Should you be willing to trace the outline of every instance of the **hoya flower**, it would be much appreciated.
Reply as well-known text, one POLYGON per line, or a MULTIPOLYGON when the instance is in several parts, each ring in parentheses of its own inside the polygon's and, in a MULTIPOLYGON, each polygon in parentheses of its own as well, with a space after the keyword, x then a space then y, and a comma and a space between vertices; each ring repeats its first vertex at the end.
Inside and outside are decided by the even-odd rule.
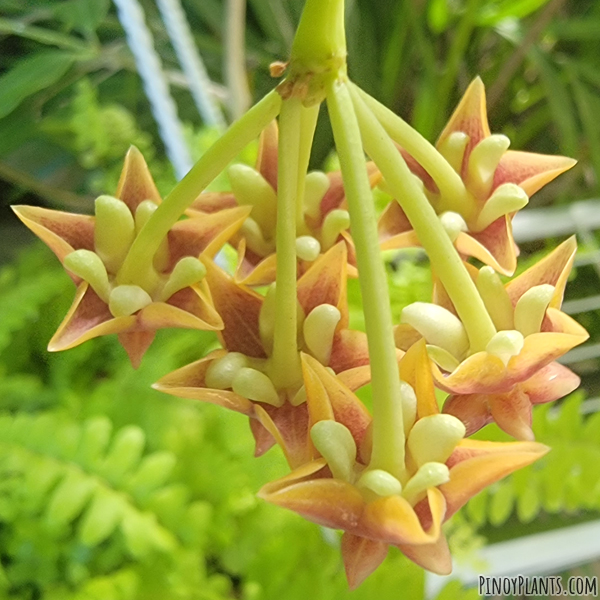
MULTIPOLYGON (((426 194, 461 255, 475 257, 504 275, 512 275, 516 267, 517 250, 512 234, 512 219, 515 213, 528 203, 529 197, 560 174, 573 166, 576 161, 566 157, 508 150, 510 140, 504 135, 491 133, 488 125, 484 84, 477 77, 468 88, 437 142, 436 147, 462 179, 465 188, 460 196, 451 198, 444 195, 426 170, 403 149, 402 153, 413 173, 421 180, 426 194)), ((418 240, 406 216, 397 202, 391 202, 380 218, 379 227, 383 248, 388 249, 419 245, 418 240)))
MULTIPOLYGON (((275 246, 277 211, 278 135, 277 122, 273 121, 261 134, 257 162, 254 168, 243 164, 235 164, 228 169, 232 192, 203 192, 192 204, 191 209, 206 212, 213 212, 238 205, 251 207, 251 212, 232 242, 237 243, 238 263, 235 276, 236 280, 249 285, 267 285, 275 280, 276 259, 275 246)), ((306 175, 304 183, 304 197, 300 207, 302 211, 297 217, 297 229, 296 250, 300 273, 304 272, 320 255, 328 250, 340 239, 345 239, 350 253, 350 273, 354 275, 353 245, 348 230, 350 223, 340 171, 326 173, 319 171, 312 171, 306 175)), ((369 168, 373 186, 378 181, 379 176, 372 163, 369 168)))
POLYGON ((263 487, 258 496, 272 503, 292 510, 318 525, 344 530, 341 547, 349 585, 355 589, 384 559, 390 545, 398 547, 406 556, 422 567, 439 574, 451 572, 451 557, 440 525, 482 489, 518 469, 530 464, 547 452, 547 447, 534 442, 495 443, 463 439, 465 426, 453 416, 440 414, 435 397, 434 388, 425 347, 422 342, 412 347, 400 362, 406 451, 405 468, 398 478, 385 470, 369 468, 370 438, 367 434, 369 422, 363 420, 343 423, 335 410, 340 398, 348 399, 355 395, 333 374, 312 358, 304 357, 304 369, 312 375, 306 379, 307 406, 311 417, 311 438, 318 455, 314 460, 301 466, 290 474, 263 487))
POLYGON ((49 351, 65 350, 102 335, 116 333, 136 368, 158 329, 172 327, 212 330, 222 329, 223 323, 211 303, 207 285, 203 280, 206 270, 198 256, 213 256, 242 223, 249 212, 246 208, 235 207, 212 215, 200 214, 175 223, 154 257, 149 256, 147 265, 134 265, 134 275, 124 273, 122 267, 130 249, 144 225, 160 204, 161 199, 141 153, 133 146, 127 154, 115 197, 101 196, 95 200, 95 216, 75 214, 29 206, 12 207, 18 216, 57 256, 78 287, 73 304, 49 344, 49 351))
POLYGON ((402 315, 403 324, 396 329, 396 339, 400 348, 410 344, 416 337, 423 336, 427 342, 437 386, 451 394, 444 406, 444 412, 455 415, 465 423, 468 436, 493 420, 509 434, 520 439, 533 439, 531 428, 531 405, 555 400, 574 390, 579 385, 579 378, 567 368, 554 361, 588 338, 587 332, 575 321, 560 310, 566 283, 576 252, 576 241, 572 236, 538 263, 504 285, 491 267, 484 267, 479 271, 472 267, 471 271, 486 308, 494 323, 497 332, 489 341, 484 351, 471 353, 463 324, 452 311, 452 304, 441 287, 437 286, 437 305, 416 303, 405 308, 402 315))
MULTIPOLYGON (((277 383, 277 373, 273 373, 270 361, 273 346, 275 286, 271 286, 265 297, 236 281, 212 262, 206 260, 208 282, 215 308, 224 320, 224 329, 218 333, 225 350, 217 350, 202 359, 166 375, 153 387, 169 394, 214 403, 249 416, 251 428, 256 440, 256 455, 261 455, 277 441, 281 443, 291 465, 295 467, 310 459, 311 447, 308 438, 308 415, 304 383, 301 372, 295 386, 283 390, 277 383)), ((347 254, 345 243, 340 242, 313 263, 297 282, 298 347, 311 355, 325 367, 336 373, 353 390, 369 382, 370 376, 368 351, 365 333, 348 329, 348 311, 346 298, 347 254)))

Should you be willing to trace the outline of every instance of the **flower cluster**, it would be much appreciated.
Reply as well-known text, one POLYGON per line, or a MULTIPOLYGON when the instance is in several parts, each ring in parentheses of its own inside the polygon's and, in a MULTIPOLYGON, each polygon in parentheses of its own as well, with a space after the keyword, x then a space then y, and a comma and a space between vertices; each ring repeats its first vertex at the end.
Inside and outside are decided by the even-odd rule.
POLYGON ((558 399, 578 386, 578 378, 555 360, 588 336, 581 326, 559 310, 576 249, 575 240, 567 240, 543 260, 505 284, 500 277, 515 272, 517 251, 511 232, 511 219, 537 189, 574 164, 571 159, 510 151, 507 137, 489 133, 483 84, 473 81, 435 146, 347 80, 341 2, 331 2, 324 13, 319 0, 308 0, 293 48, 288 73, 283 82, 229 129, 162 203, 139 151, 129 151, 116 195, 97 198, 94 217, 28 207, 14 207, 19 216, 56 254, 78 286, 74 303, 48 349, 66 349, 100 335, 116 333, 136 367, 158 328, 181 327, 216 330, 223 347, 163 377, 154 386, 165 393, 220 405, 248 416, 258 456, 277 444, 286 456, 292 473, 265 485, 258 495, 319 524, 343 530, 342 552, 349 584, 354 588, 380 564, 391 545, 436 574, 450 572, 451 561, 441 524, 481 489, 544 455, 548 448, 532 440, 531 405, 558 399), (428 254, 435 277, 433 302, 410 304, 393 326, 381 249, 420 245, 428 254), (319 106, 326 99, 341 170, 335 173, 307 172, 319 106), (203 192, 210 182, 248 142, 260 136, 256 167, 229 166, 230 192, 203 192), (359 277, 367 332, 349 329, 347 277, 359 277), (493 421, 520 442, 469 441, 468 436, 493 421), (372 199, 372 188, 379 184, 394 198, 378 219, 372 199), (215 256, 225 242, 237 249, 237 265, 228 271, 215 256), (369 411, 354 392, 370 382, 374 404, 369 411), (435 387, 448 394, 440 409, 435 387), (485 264, 479 269, 468 261, 472 256, 485 264))

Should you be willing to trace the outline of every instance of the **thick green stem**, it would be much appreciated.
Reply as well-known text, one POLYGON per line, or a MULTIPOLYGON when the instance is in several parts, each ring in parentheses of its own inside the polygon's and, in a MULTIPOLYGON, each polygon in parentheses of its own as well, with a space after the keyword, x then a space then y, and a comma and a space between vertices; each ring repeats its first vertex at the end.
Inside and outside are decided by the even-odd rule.
POLYGON ((118 279, 120 284, 138 283, 139 275, 151 268, 153 257, 168 232, 194 200, 244 147, 259 135, 263 128, 278 115, 281 105, 281 98, 277 92, 273 91, 267 95, 229 128, 225 134, 209 148, 184 178, 178 183, 144 226, 134 241, 118 275, 118 279))
POLYGON ((399 144, 417 160, 432 178, 438 187, 448 210, 453 210, 462 214, 469 211, 472 199, 470 199, 463 181, 459 175, 435 147, 430 142, 398 116, 358 87, 353 85, 353 93, 358 93, 362 99, 378 120, 391 138, 399 144))
POLYGON ((344 0, 307 0, 304 7, 299 25, 293 42, 291 54, 291 66, 295 64, 310 68, 322 69, 335 58, 345 61, 346 51, 344 20, 344 0))
POLYGON ((365 149, 382 173, 389 188, 402 207, 428 256, 433 268, 447 291, 466 329, 470 343, 470 352, 482 351, 496 332, 495 328, 475 285, 437 215, 421 189, 419 187, 401 155, 384 129, 362 100, 358 93, 354 92, 352 98, 358 119, 365 149))
POLYGON ((400 479, 404 468, 404 437, 401 392, 395 346, 392 331, 392 322, 387 281, 379 247, 376 218, 359 129, 347 83, 338 81, 331 83, 327 91, 327 102, 336 146, 339 157, 351 221, 351 229, 355 246, 368 343, 372 378, 373 402, 373 446, 370 467, 385 470, 400 479))
POLYGON ((270 376, 277 388, 290 389, 297 387, 301 380, 301 369, 297 338, 297 293, 296 282, 297 272, 296 249, 296 204, 301 201, 298 195, 300 175, 299 168, 300 157, 299 152, 301 135, 302 107, 300 99, 291 98, 283 102, 279 120, 280 134, 278 156, 278 188, 276 246, 277 256, 274 335, 273 352, 271 357, 270 376))

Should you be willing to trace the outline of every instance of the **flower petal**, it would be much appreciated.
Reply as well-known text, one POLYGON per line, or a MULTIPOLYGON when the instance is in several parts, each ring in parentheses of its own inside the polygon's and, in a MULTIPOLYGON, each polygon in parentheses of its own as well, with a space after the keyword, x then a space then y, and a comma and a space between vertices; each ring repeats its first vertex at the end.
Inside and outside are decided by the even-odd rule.
POLYGON ((405 544, 430 544, 436 542, 441 532, 441 526, 446 510, 446 504, 443 494, 436 488, 430 488, 427 492, 427 498, 431 513, 432 521, 428 530, 424 529, 413 507, 402 496, 392 496, 381 498, 367 504, 361 520, 360 535, 384 542, 396 545, 405 544))
POLYGON ((277 192, 278 156, 278 130, 277 121, 273 120, 262 132, 259 139, 259 145, 257 158, 256 169, 273 188, 277 192))
POLYGON ((507 371, 501 359, 486 352, 479 352, 464 360, 451 374, 444 376, 436 365, 432 364, 432 371, 437 387, 450 393, 459 394, 486 393, 502 392, 510 388, 512 384, 507 383, 507 371))
POLYGON ((355 535, 345 531, 342 537, 341 544, 341 548, 347 580, 350 590, 354 590, 372 573, 373 573, 386 557, 388 552, 388 544, 355 535))
POLYGON ((133 329, 136 323, 136 315, 114 318, 106 305, 86 282, 82 282, 79 286, 73 303, 61 324, 49 343, 48 350, 52 352, 70 349, 88 340, 104 335, 119 333, 133 329))
MULTIPOLYGON (((78 249, 94 250, 94 217, 30 206, 20 205, 11 207, 20 220, 51 249, 62 263, 67 255, 78 249)), ((73 277, 74 281, 79 282, 79 278, 73 277)))
POLYGON ((303 309, 305 315, 309 314, 314 308, 322 304, 329 304, 338 308, 342 314, 342 318, 338 325, 338 329, 346 327, 348 319, 346 280, 347 251, 344 242, 339 242, 324 254, 319 257, 298 281, 297 288, 298 300, 303 309))
POLYGON ((263 301, 263 297, 246 287, 235 283, 231 277, 221 269, 211 260, 205 259, 204 263, 207 268, 206 280, 209 286, 214 306, 224 323, 224 329, 218 334, 227 350, 240 352, 249 356, 260 358, 266 357, 259 332, 259 316, 263 301))
POLYGON ((228 353, 224 350, 216 350, 205 357, 170 373, 166 375, 153 385, 153 388, 165 393, 179 397, 192 399, 219 405, 231 410, 250 416, 254 414, 253 402, 229 390, 220 390, 207 388, 205 380, 207 370, 212 362, 223 357, 228 353))
POLYGON ((254 412, 256 417, 263 426, 273 437, 282 449, 290 467, 295 468, 310 461, 313 457, 313 451, 309 436, 309 417, 306 403, 298 406, 294 406, 287 402, 280 407, 276 407, 265 404, 254 403, 254 412))
POLYGON ((329 366, 337 373, 343 372, 357 367, 361 367, 369 364, 368 344, 365 332, 347 329, 342 329, 337 331, 334 337, 329 362, 329 366))
POLYGON ((535 286, 545 284, 555 286, 555 292, 550 304, 551 308, 559 308, 561 304, 567 279, 571 270, 577 248, 576 237, 572 236, 558 246, 548 255, 508 283, 506 289, 514 306, 525 292, 535 286))
POLYGON ((562 173, 573 167, 577 161, 567 157, 508 150, 502 157, 495 173, 493 185, 493 189, 504 183, 514 183, 520 186, 530 197, 545 185, 562 173))
POLYGON ((212 213, 231 208, 237 207, 238 205, 234 195, 232 192, 202 192, 193 202, 186 213, 192 215, 194 210, 203 213, 212 213))
POLYGON ((402 544, 396 545, 405 556, 421 567, 429 571, 439 575, 449 575, 452 570, 452 561, 447 541, 443 531, 436 542, 430 544, 418 545, 402 544))
POLYGON ((532 404, 539 404, 554 401, 563 397, 575 390, 580 385, 580 378, 568 368, 557 362, 552 362, 538 371, 531 377, 520 384, 521 389, 528 395, 529 399, 532 404))
POLYGON ((271 254, 263 259, 255 265, 247 261, 243 261, 244 255, 238 263, 238 268, 235 275, 235 281, 246 286, 261 286, 268 285, 274 282, 276 278, 276 254, 271 254))
POLYGON ((302 481, 270 492, 266 485, 258 494, 261 498, 271 503, 296 512, 311 521, 323 526, 355 532, 357 531, 361 515, 365 504, 361 494, 355 487, 345 481, 334 479, 327 478, 302 481))
POLYGON ((468 87, 458 105, 438 139, 435 145, 439 148, 446 138, 454 132, 463 132, 470 137, 464 154, 463 165, 463 173, 468 163, 468 158, 472 150, 482 139, 491 135, 488 123, 486 107, 486 101, 484 84, 480 78, 476 77, 468 87))
POLYGON ((550 450, 547 446, 536 442, 493 442, 465 439, 460 442, 447 462, 450 469, 450 481, 439 487, 447 502, 447 509, 446 518, 448 518, 481 490, 509 474, 534 462, 550 450))
POLYGON ((528 396, 525 394, 520 385, 516 385, 509 392, 502 394, 491 394, 488 399, 491 415, 498 426, 504 431, 516 439, 522 441, 532 441, 536 438, 531 428, 532 414, 532 407, 528 396))
POLYGON ((138 368, 145 353, 147 351, 155 337, 155 331, 131 331, 131 332, 118 333, 118 340, 126 351, 134 370, 138 368))
POLYGON ((255 441, 255 447, 254 456, 259 457, 266 453, 268 450, 276 444, 276 440, 260 422, 260 421, 252 417, 249 421, 250 429, 255 441))
POLYGON ((514 273, 517 263, 517 249, 513 238, 511 221, 509 216, 505 216, 498 219, 480 232, 459 233, 454 245, 461 254, 473 257, 490 266, 502 274, 510 276, 514 273))
POLYGON ((452 415, 462 421, 466 428, 465 437, 467 437, 478 431, 486 425, 492 422, 492 418, 488 401, 489 394, 461 394, 459 395, 452 395, 448 397, 443 406, 443 413, 452 415))
POLYGON ((162 201, 142 153, 135 146, 131 146, 126 155, 124 165, 122 170, 117 188, 116 197, 120 199, 127 204, 133 214, 139 204, 145 200, 150 200, 158 205, 162 201))
POLYGON ((426 343, 423 338, 408 350, 400 362, 400 378, 411 386, 415 392, 417 399, 417 411, 418 419, 440 413, 435 395, 435 389, 431 371, 431 362, 427 354, 426 343))
POLYGON ((168 234, 169 260, 168 271, 172 270, 176 263, 182 258, 188 256, 198 257, 203 253, 211 259, 239 228, 249 214, 250 207, 237 207, 210 214, 196 213, 193 217, 177 222, 168 234))

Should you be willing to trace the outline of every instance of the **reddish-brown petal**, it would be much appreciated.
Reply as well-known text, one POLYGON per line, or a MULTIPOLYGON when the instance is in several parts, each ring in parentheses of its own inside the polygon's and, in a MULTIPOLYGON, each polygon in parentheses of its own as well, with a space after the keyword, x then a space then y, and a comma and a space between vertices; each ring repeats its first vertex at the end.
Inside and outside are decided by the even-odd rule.
POLYGON ((532 287, 543 284, 555 285, 555 293, 550 304, 551 308, 559 308, 561 304, 565 285, 572 266, 577 248, 576 238, 572 236, 558 246, 551 253, 508 283, 506 289, 514 306, 521 296, 532 287))
POLYGON ((366 365, 350 369, 337 373, 337 376, 342 383, 352 391, 359 389, 371 381, 371 372, 370 365, 366 365))
POLYGON ((145 200, 150 200, 157 204, 161 202, 161 199, 145 160, 142 154, 135 146, 131 146, 127 153, 117 188, 116 197, 125 202, 133 214, 138 205, 145 200))
POLYGON ((535 437, 531 428, 532 408, 529 398, 520 385, 516 385, 509 392, 502 394, 491 394, 488 399, 491 415, 498 426, 507 433, 516 439, 522 441, 533 441, 535 437))
POLYGON ((465 439, 460 442, 447 462, 450 469, 450 481, 444 484, 439 488, 446 499, 447 505, 446 519, 464 505, 467 501, 481 490, 511 473, 530 464, 548 452, 549 448, 542 444, 534 442, 491 442, 465 439))
POLYGON ((207 268, 206 280, 209 286, 214 306, 224 323, 224 328, 219 335, 225 348, 230 351, 240 352, 249 356, 260 358, 265 358, 266 356, 259 333, 259 316, 263 301, 263 297, 247 287, 238 284, 212 261, 207 259, 203 261, 207 268))
POLYGON ((49 343, 48 350, 52 352, 70 349, 88 340, 104 335, 119 333, 133 329, 136 322, 135 316, 113 318, 105 302, 101 300, 87 283, 83 282, 79 286, 73 303, 61 324, 49 343))
POLYGON ((247 399, 229 390, 220 390, 207 388, 205 379, 207 370, 212 362, 223 357, 228 353, 224 350, 217 350, 203 358, 166 375, 153 385, 153 388, 168 394, 183 398, 187 398, 219 405, 231 410, 250 416, 254 414, 253 403, 247 399))
POLYGON ((278 128, 277 121, 273 120, 262 132, 259 141, 259 146, 257 158, 256 169, 277 192, 278 160, 278 128))
POLYGON ((187 328, 203 330, 220 330, 223 326, 223 322, 218 314, 197 286, 182 289, 175 294, 166 302, 155 302, 142 309, 137 315, 139 328, 149 330, 156 330, 166 328, 187 328))
POLYGON ((341 548, 345 571, 349 587, 352 590, 356 589, 371 573, 373 573, 386 557, 388 552, 388 544, 355 535, 345 531, 342 537, 341 544, 341 548))
POLYGON ((406 351, 421 339, 423 339, 421 335, 415 328, 408 324, 401 323, 394 327, 394 334, 395 344, 400 350, 406 351))
POLYGON ((580 385, 580 378, 568 368, 557 362, 552 362, 538 371, 531 377, 520 384, 521 389, 528 395, 529 399, 532 404, 539 404, 554 401, 565 396, 575 390, 580 385))
POLYGON ((272 254, 259 261, 256 265, 244 260, 244 256, 239 260, 235 275, 235 282, 248 286, 263 286, 268 285, 274 282, 276 278, 276 269, 277 263, 276 254, 272 254))
POLYGON ((450 414, 458 418, 465 426, 466 430, 465 437, 470 436, 492 421, 488 400, 489 394, 467 394, 463 395, 452 395, 448 397, 444 404, 442 413, 450 414))
POLYGON ((214 213, 223 210, 233 208, 238 206, 236 199, 232 192, 203 192, 194 200, 187 212, 192 217, 196 211, 203 213, 214 213))
POLYGON ((254 457, 259 457, 266 453, 268 450, 276 444, 276 440, 262 424, 257 418, 251 418, 249 421, 250 429, 255 441, 254 457))
POLYGON ((371 421, 371 416, 366 408, 354 393, 343 384, 336 376, 332 374, 316 360, 308 355, 303 355, 303 361, 308 364, 321 383, 328 397, 335 420, 345 425, 351 432, 358 448, 362 445, 371 421))
POLYGON ((495 270, 505 275, 511 276, 516 269, 518 252, 512 234, 512 224, 509 216, 503 216, 495 221, 486 228, 480 232, 460 232, 454 244, 460 253, 467 256, 471 256, 490 266, 495 270))
POLYGON ((392 201, 386 206, 379 219, 378 224, 379 238, 381 242, 386 242, 389 238, 412 231, 412 226, 403 210, 397 201, 392 201))
POLYGON ((329 304, 337 307, 343 315, 337 329, 346 327, 348 318, 346 282, 347 249, 345 243, 341 242, 334 246, 324 254, 320 256, 298 281, 297 288, 298 300, 306 316, 317 306, 324 304, 329 304))
POLYGON ((436 146, 439 147, 452 132, 463 132, 469 136, 469 141, 466 147, 463 163, 463 174, 468 162, 468 158, 472 150, 482 139, 491 135, 487 118, 485 90, 482 80, 477 76, 470 84, 450 119, 438 139, 436 146))
POLYGON ((395 545, 406 544, 430 544, 435 542, 439 537, 446 510, 446 504, 443 494, 436 488, 430 488, 427 492, 427 497, 431 511, 432 521, 426 531, 412 506, 402 496, 392 496, 381 498, 367 504, 361 520, 360 535, 395 545))
POLYGON ((573 167, 577 161, 567 157, 508 150, 502 157, 494 175, 493 189, 504 183, 517 183, 530 197, 545 185, 562 173, 573 167))
POLYGON ((182 258, 188 256, 198 257, 203 253, 211 259, 239 228, 250 213, 250 207, 237 207, 210 214, 195 213, 194 217, 179 221, 174 225, 168 234, 169 264, 167 271, 172 270, 177 262, 182 258))
POLYGON ((452 569, 452 561, 447 541, 443 531, 437 541, 431 544, 418 545, 402 544, 396 546, 412 561, 423 568, 438 575, 447 575, 451 573, 452 569))
POLYGON ((266 404, 253 403, 256 416, 260 422, 281 447, 291 468, 295 468, 310 461, 313 457, 313 451, 309 436, 309 418, 307 404, 305 403, 298 406, 294 406, 287 402, 280 407, 276 407, 266 404))
MULTIPOLYGON (((94 217, 52 210, 39 207, 21 205, 11 207, 21 221, 51 249, 62 263, 67 255, 78 249, 94 250, 94 217)), ((77 283, 82 280, 72 276, 77 283)))
POLYGON ((330 359, 328 365, 337 373, 364 366, 369 364, 369 358, 367 338, 365 332, 347 329, 341 329, 336 332, 333 341, 330 359))
POLYGON ((155 336, 155 331, 132 331, 128 332, 118 333, 118 340, 126 351, 134 370, 138 368, 145 353, 150 346, 155 336))
POLYGON ((324 459, 319 458, 308 463, 302 465, 290 473, 278 479, 265 484, 258 493, 257 496, 268 501, 268 496, 285 489, 300 482, 331 477, 331 473, 324 459))

